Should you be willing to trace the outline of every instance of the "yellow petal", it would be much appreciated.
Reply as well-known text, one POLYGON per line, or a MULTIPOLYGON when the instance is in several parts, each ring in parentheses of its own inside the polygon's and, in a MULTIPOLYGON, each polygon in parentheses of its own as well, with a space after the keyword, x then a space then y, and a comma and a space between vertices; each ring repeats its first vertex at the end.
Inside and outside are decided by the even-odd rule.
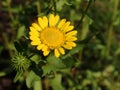
POLYGON ((63 19, 59 22, 58 27, 60 30, 61 28, 64 24, 65 24, 66 20, 67 19, 63 19))
POLYGON ((60 15, 56 15, 54 18, 54 22, 53 26, 55 26, 58 22, 60 17, 58 16, 60 15))
POLYGON ((40 44, 40 41, 31 41, 31 45, 36 45, 40 44))
POLYGON ((46 16, 45 17, 44 15, 43 20, 45 23, 45 27, 48 27, 48 20, 46 16))
POLYGON ((46 28, 48 25, 48 20, 46 16, 44 16, 43 19, 39 17, 38 19, 38 23, 42 29, 46 28))
POLYGON ((65 30, 67 27, 68 29, 68 27, 70 24, 70 22, 68 21, 63 25, 62 29, 65 30))
POLYGON ((76 35, 77 33, 78 32, 74 30, 74 31, 69 32, 65 35, 66 37, 76 35))
POLYGON ((54 14, 50 14, 49 19, 49 21, 52 21, 54 18, 54 14))
POLYGON ((36 30, 31 29, 30 32, 33 33, 38 33, 38 31, 36 30))
POLYGON ((42 30, 40 26, 38 24, 34 23, 32 23, 32 25, 36 30, 41 31, 42 30))
POLYGON ((59 58, 60 54, 57 48, 56 50, 55 48, 54 53, 57 58, 58 56, 59 58))
POLYGON ((37 36, 38 38, 39 34, 38 32, 29 32, 29 35, 33 36, 31 35, 36 36, 37 36))
POLYGON ((44 45, 42 49, 42 51, 47 51, 48 50, 48 46, 44 45))
POLYGON ((72 42, 66 42, 66 45, 74 47, 76 46, 76 43, 72 42))
POLYGON ((66 44, 62 46, 66 49, 72 49, 72 46, 71 46, 67 44, 66 44))
POLYGON ((69 26, 65 28, 64 31, 67 32, 73 30, 74 26, 69 26))
POLYGON ((29 28, 31 32, 32 32, 36 31, 34 32, 38 31, 32 26, 29 27, 29 28))
POLYGON ((31 41, 32 40, 40 41, 40 39, 36 36, 32 35, 29 37, 31 41))
POLYGON ((41 50, 44 46, 44 44, 40 44, 37 46, 37 50, 41 50))
POLYGON ((54 20, 53 22, 54 18, 54 15, 52 14, 50 14, 49 21, 49 26, 53 26, 54 20))
POLYGON ((65 53, 64 49, 60 47, 61 48, 58 48, 60 53, 62 54, 66 54, 65 53))
POLYGON ((70 22, 68 21, 62 26, 61 30, 63 30, 65 32, 64 30, 70 25, 70 22))
POLYGON ((34 27, 30 27, 30 30, 29 35, 32 35, 39 36, 39 33, 34 27))
POLYGON ((49 26, 55 26, 57 23, 59 19, 59 16, 58 15, 54 16, 53 14, 50 14, 49 21, 49 26))
POLYGON ((76 41, 77 39, 77 37, 66 37, 66 41, 76 41))
POLYGON ((47 56, 48 55, 50 51, 46 50, 48 51, 44 51, 43 54, 45 56, 47 56))

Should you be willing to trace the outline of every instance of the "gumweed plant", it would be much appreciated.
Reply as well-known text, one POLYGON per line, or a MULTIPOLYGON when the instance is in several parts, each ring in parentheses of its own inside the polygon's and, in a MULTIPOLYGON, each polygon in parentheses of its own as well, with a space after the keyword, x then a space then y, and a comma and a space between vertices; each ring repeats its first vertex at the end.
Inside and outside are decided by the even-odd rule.
POLYGON ((119 29, 120 23, 120 11, 118 6, 120 5, 120 0, 110 0, 108 3, 108 0, 2 0, 0 4, 0 40, 0 71, 0 86, 0 90, 9 90, 14 89, 14 85, 16 90, 120 90, 120 45, 119 41, 120 39, 119 35, 120 31, 119 29), (12 84, 14 84, 13 88, 9 87, 12 84), (15 83, 11 83, 12 80, 15 83), (10 80, 9 77, 10 74, 10 80))
MULTIPOLYGON (((79 66, 80 62, 75 57, 71 56, 74 55, 80 51, 81 50, 80 45, 78 42, 78 37, 80 40, 80 37, 78 35, 78 25, 75 25, 65 18, 60 18, 60 15, 58 14, 49 13, 49 14, 41 16, 38 16, 36 21, 32 22, 29 26, 27 32, 26 38, 26 42, 15 42, 14 44, 17 51, 14 53, 17 53, 13 56, 12 61, 12 66, 17 72, 17 73, 14 79, 15 82, 21 80, 21 78, 26 80, 26 84, 28 88, 34 87, 34 90, 42 90, 42 80, 44 77, 45 82, 51 82, 50 84, 50 88, 51 87, 55 90, 58 88, 60 89, 58 90, 64 90, 64 88, 61 83, 62 81, 62 74, 60 73, 64 73, 64 70, 69 69, 75 66, 79 66), (51 80, 46 81, 48 77, 51 80), (35 89, 38 88, 40 89, 35 89), (26 44, 27 42, 27 46, 26 44)), ((79 22, 80 24, 84 17, 85 17, 85 23, 87 26, 88 27, 89 26, 88 21, 92 20, 84 15, 79 17, 81 17, 81 19, 79 22)), ((84 36, 85 39, 85 33, 83 36, 84 36)))
MULTIPOLYGON (((38 53, 33 53, 32 51, 32 55, 28 56, 26 51, 24 47, 23 50, 19 50, 21 48, 17 47, 20 46, 16 41, 15 45, 18 50, 15 55, 13 56, 12 61, 12 65, 15 70, 17 70, 17 72, 16 76, 14 80, 16 82, 20 77, 24 75, 24 72, 29 71, 26 77, 26 83, 29 88, 33 86, 33 85, 29 84, 35 82, 34 78, 38 78, 36 79, 40 80, 40 78, 45 76, 49 74, 54 74, 55 72, 67 67, 65 62, 62 61, 62 57, 64 59, 68 57, 74 53, 74 51, 78 50, 77 46, 76 42, 77 38, 77 31, 71 23, 64 18, 65 19, 60 19, 60 16, 57 14, 51 14, 51 12, 48 16, 44 16, 40 17, 37 18, 37 22, 33 22, 29 27, 29 34, 28 39, 30 44, 29 48, 30 47, 35 51, 38 53), (67 51, 67 53, 64 52, 67 51), (38 54, 41 53, 40 55, 38 54), (36 59, 38 60, 35 60, 36 59), (54 73, 51 73, 52 72, 54 73)), ((21 46, 24 45, 24 43, 23 42, 21 46)))

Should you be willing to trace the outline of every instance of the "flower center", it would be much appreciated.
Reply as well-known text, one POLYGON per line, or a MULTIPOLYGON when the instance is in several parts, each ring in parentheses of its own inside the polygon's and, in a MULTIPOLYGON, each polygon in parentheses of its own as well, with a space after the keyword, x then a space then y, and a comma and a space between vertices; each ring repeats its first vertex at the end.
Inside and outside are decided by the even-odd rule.
POLYGON ((40 35, 41 41, 45 44, 51 48, 49 49, 54 49, 56 47, 62 46, 60 45, 64 43, 64 36, 62 32, 58 30, 60 29, 53 27, 48 27, 50 28, 45 28, 45 29, 41 31, 40 35))

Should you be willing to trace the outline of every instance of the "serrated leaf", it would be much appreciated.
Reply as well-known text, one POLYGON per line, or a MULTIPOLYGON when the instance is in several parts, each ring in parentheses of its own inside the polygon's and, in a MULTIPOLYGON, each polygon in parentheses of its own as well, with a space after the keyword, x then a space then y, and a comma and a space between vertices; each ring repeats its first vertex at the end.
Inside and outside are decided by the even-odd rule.
MULTIPOLYGON (((46 65, 42 66, 43 74, 43 76, 49 74, 53 69, 53 67, 52 66, 48 64, 49 65, 46 65)), ((54 71, 55 71, 55 70, 54 69, 54 71)))
POLYGON ((43 72, 43 76, 50 73, 52 71, 57 71, 66 67, 66 65, 61 61, 63 60, 59 60, 61 59, 54 57, 56 56, 51 56, 47 58, 47 64, 43 66, 42 67, 43 72))
POLYGON ((26 78, 26 84, 28 88, 32 87, 34 85, 35 81, 37 81, 41 80, 41 78, 31 70, 28 74, 26 78))

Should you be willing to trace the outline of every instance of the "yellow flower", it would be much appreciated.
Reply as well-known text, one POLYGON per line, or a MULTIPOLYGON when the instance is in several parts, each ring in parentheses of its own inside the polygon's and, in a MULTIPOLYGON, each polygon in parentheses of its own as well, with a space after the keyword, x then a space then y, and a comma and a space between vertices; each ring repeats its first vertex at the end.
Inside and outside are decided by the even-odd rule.
POLYGON ((76 46, 76 43, 73 42, 77 40, 76 33, 77 35, 77 31, 72 29, 74 29, 74 26, 70 25, 70 22, 65 19, 63 19, 59 21, 60 18, 59 15, 56 15, 50 14, 49 18, 45 17, 47 16, 39 17, 38 18, 38 22, 36 23, 32 23, 32 25, 30 27, 30 31, 29 33, 30 37, 29 37, 31 41, 31 45, 36 46, 37 46, 37 50, 41 50, 43 51, 43 55, 46 56, 52 51, 54 51, 55 56, 58 57, 61 55, 59 54, 65 54, 65 50, 63 49, 71 49, 76 46))

